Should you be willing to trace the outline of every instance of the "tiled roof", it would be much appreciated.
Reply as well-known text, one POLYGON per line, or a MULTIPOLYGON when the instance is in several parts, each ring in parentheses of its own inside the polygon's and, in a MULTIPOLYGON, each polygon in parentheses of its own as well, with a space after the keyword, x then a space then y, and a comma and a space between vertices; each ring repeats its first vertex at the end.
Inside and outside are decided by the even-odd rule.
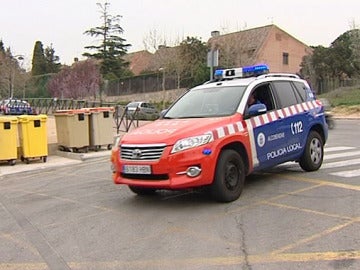
MULTIPOLYGON (((269 61, 275 64, 275 70, 298 72, 297 62, 301 62, 302 52, 305 54, 311 51, 308 46, 273 24, 264 26, 240 31, 211 37, 207 42, 209 47, 215 50, 219 48, 219 59, 220 67, 228 68, 228 67, 252 65, 260 61, 269 61), (292 53, 297 50, 292 56, 294 65, 288 70, 279 63, 279 54, 283 52, 281 50, 291 50, 292 53), (297 44, 293 48, 286 42, 281 41, 282 37, 293 41, 292 45, 297 44), (273 39, 282 43, 281 49, 273 39), (264 57, 264 49, 268 53, 264 57)), ((179 46, 171 47, 162 46, 153 54, 147 51, 141 51, 129 54, 125 58, 130 64, 130 68, 136 76, 142 71, 158 71, 159 68, 164 66, 166 61, 173 59, 172 55, 178 53, 179 46)))
POLYGON ((135 74, 133 75, 139 75, 142 71, 146 71, 150 69, 151 62, 153 57, 153 54, 145 50, 141 51, 135 52, 129 53, 123 57, 125 61, 130 62, 129 66, 130 70, 135 74))
POLYGON ((222 56, 222 63, 226 65, 231 66, 251 65, 256 60, 258 51, 259 51, 269 34, 272 29, 277 26, 271 25, 265 26, 231 33, 217 36, 210 38, 208 42, 209 46, 214 49, 220 49, 220 59, 222 56), (223 59, 227 55, 232 55, 232 59, 223 59))

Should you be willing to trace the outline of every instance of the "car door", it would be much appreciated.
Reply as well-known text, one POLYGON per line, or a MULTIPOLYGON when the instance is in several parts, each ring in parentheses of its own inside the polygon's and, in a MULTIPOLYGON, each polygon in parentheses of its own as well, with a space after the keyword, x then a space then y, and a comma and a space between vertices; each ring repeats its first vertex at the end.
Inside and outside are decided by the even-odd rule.
POLYGON ((141 112, 143 112, 145 114, 149 114, 149 107, 148 103, 142 103, 141 106, 141 112))
POLYGON ((253 136, 252 140, 252 149, 254 170, 258 170, 273 166, 277 164, 284 158, 285 152, 286 138, 285 134, 286 130, 284 123, 283 115, 278 113, 279 106, 274 94, 274 86, 270 83, 265 83, 254 88, 255 95, 260 102, 265 105, 267 110, 265 114, 250 117, 247 121, 250 136, 253 136))
POLYGON ((281 120, 277 122, 276 129, 280 131, 283 135, 281 150, 284 154, 280 157, 276 157, 278 163, 296 159, 302 152, 304 147, 305 147, 303 138, 306 138, 306 132, 309 126, 308 119, 309 110, 306 110, 306 106, 303 106, 304 101, 295 87, 292 81, 280 80, 272 82, 273 87, 278 106, 279 106, 277 111, 281 120))

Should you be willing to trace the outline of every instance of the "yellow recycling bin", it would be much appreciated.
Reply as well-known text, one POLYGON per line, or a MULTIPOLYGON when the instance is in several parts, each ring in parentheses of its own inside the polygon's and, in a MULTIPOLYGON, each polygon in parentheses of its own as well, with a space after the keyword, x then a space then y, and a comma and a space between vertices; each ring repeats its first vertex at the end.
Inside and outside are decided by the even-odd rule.
POLYGON ((89 111, 90 111, 89 130, 90 146, 96 150, 100 149, 102 146, 106 146, 109 151, 112 146, 114 138, 114 122, 113 115, 115 111, 114 107, 97 107, 95 108, 90 108, 89 111))
POLYGON ((17 128, 18 121, 17 117, 13 117, 12 116, 8 117, 0 117, 0 160, 3 161, 8 161, 9 165, 14 165, 16 164, 17 156, 17 148, 18 130, 18 126, 17 128))
POLYGON ((43 160, 43 163, 47 161, 48 150, 47 133, 47 128, 46 124, 47 120, 47 115, 22 115, 18 117, 19 123, 19 132, 20 146, 21 160, 24 162, 29 163, 30 159, 39 158, 43 160))
POLYGON ((83 149, 87 152, 89 145, 89 115, 90 113, 88 109, 78 109, 74 110, 59 110, 54 113, 56 126, 57 136, 57 141, 59 146, 59 150, 71 152, 78 152, 83 149))

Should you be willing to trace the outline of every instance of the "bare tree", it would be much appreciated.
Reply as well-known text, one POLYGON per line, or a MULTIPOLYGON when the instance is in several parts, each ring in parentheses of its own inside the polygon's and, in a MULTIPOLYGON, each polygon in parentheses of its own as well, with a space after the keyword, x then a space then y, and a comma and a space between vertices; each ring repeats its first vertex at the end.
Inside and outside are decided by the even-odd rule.
POLYGON ((100 74, 99 67, 94 60, 88 60, 75 63, 70 67, 65 67, 58 73, 54 75, 48 85, 48 89, 53 97, 81 99, 93 96, 96 98, 97 91, 99 90, 100 80, 100 74))
POLYGON ((21 65, 24 58, 20 55, 12 55, 10 48, 5 49, 0 51, 0 97, 8 97, 21 96, 23 92, 25 86, 26 80, 26 72, 22 69, 21 65))
POLYGON ((167 46, 167 42, 165 38, 160 35, 156 29, 153 29, 149 31, 149 32, 143 39, 143 43, 145 50, 146 50, 153 53, 157 51, 161 46, 167 46))

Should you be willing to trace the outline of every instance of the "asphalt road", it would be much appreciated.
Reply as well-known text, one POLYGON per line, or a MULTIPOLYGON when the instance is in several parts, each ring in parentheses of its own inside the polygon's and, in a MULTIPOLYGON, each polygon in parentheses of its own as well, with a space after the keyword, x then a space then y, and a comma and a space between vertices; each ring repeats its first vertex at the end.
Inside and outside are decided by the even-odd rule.
POLYGON ((0 269, 206 269, 277 269, 360 269, 360 142, 358 138, 360 131, 360 120, 338 120, 334 130, 330 130, 323 167, 318 172, 304 173, 296 163, 285 164, 263 173, 249 176, 243 193, 237 201, 227 204, 214 203, 206 194, 197 191, 181 192, 162 192, 155 196, 147 197, 134 196, 126 187, 114 185, 111 180, 109 157, 107 156, 55 166, 43 166, 36 170, 0 176, 0 269))

